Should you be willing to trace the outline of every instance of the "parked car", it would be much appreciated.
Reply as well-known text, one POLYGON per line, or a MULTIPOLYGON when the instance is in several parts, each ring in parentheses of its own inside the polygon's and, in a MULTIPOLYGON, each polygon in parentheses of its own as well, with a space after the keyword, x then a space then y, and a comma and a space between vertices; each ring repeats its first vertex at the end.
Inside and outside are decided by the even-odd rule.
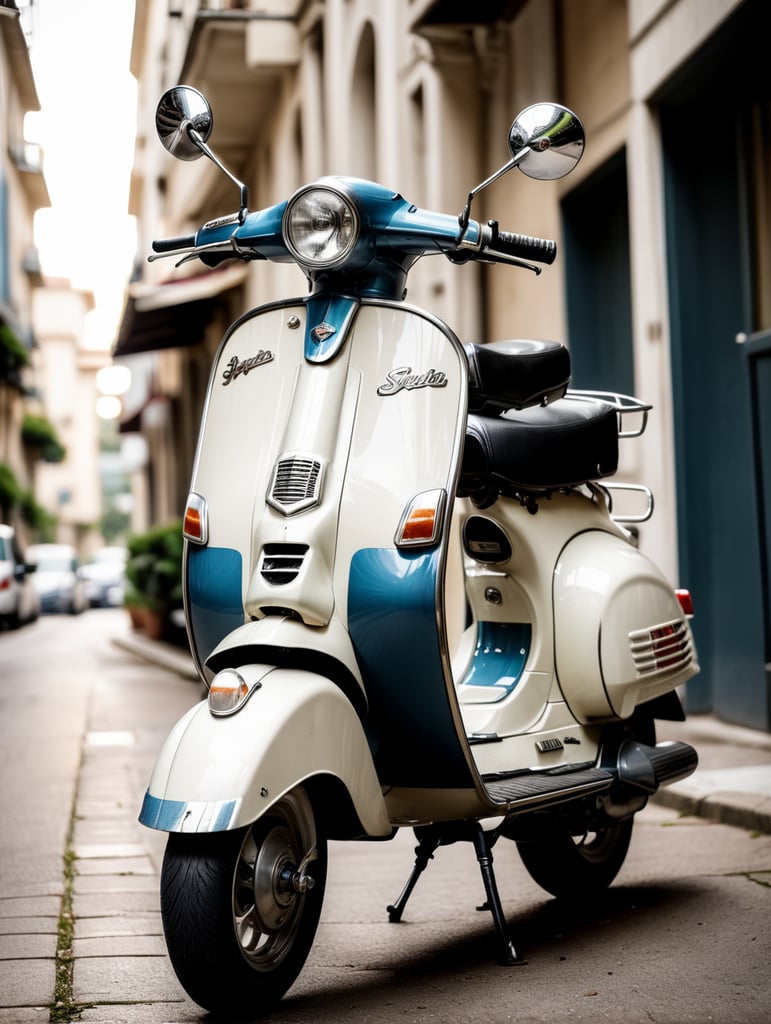
POLYGON ((78 560, 75 548, 69 545, 57 544, 41 544, 31 546, 28 552, 28 559, 36 565, 33 581, 39 596, 41 612, 65 612, 78 615, 88 607, 85 583, 78 565, 78 560))
POLYGON ((127 548, 119 546, 106 546, 94 552, 88 562, 82 566, 81 573, 85 581, 86 593, 90 607, 118 607, 122 605, 125 587, 125 570, 128 553, 127 548))
POLYGON ((24 557, 14 528, 0 523, 0 624, 13 628, 36 619, 41 608, 37 592, 32 582, 34 567, 24 557))

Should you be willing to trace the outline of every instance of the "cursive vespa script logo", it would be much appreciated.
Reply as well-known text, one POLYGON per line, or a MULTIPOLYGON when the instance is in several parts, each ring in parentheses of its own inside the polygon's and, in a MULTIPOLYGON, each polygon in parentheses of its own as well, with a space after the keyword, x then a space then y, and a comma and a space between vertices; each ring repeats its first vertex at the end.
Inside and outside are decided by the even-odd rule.
POLYGON ((431 369, 421 373, 413 373, 412 367, 402 367, 388 372, 386 382, 376 389, 379 396, 388 396, 396 394, 403 390, 410 390, 427 387, 441 388, 446 386, 448 382, 445 372, 431 369))
POLYGON ((268 350, 262 350, 255 355, 240 361, 236 355, 232 356, 226 368, 223 372, 223 386, 227 386, 238 376, 248 374, 250 370, 272 361, 274 357, 272 352, 268 350))

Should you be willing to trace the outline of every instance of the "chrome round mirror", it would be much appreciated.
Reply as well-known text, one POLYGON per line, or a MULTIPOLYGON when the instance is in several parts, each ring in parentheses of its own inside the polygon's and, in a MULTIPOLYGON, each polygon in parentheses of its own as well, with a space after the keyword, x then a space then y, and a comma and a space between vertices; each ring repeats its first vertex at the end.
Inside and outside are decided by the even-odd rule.
POLYGON ((195 160, 204 155, 204 150, 196 140, 195 135, 204 145, 211 135, 213 124, 213 116, 208 100, 197 90, 188 86, 177 86, 163 93, 156 110, 156 131, 161 142, 168 152, 179 159, 188 161, 195 160))
POLYGON ((510 128, 508 140, 509 149, 518 167, 527 175, 535 179, 547 180, 560 178, 572 171, 580 159, 584 149, 585 135, 580 119, 567 108, 557 104, 539 103, 529 107, 520 113, 510 128))

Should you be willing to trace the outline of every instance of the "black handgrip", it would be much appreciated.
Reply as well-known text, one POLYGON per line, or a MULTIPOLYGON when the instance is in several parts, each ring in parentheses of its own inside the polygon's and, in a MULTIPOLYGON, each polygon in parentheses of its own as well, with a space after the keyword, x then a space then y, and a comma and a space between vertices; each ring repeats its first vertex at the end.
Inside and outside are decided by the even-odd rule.
POLYGON ((152 251, 159 253, 170 252, 180 249, 194 247, 196 243, 196 234, 191 235, 155 240, 151 242, 152 251))
POLYGON ((518 258, 534 260, 546 264, 552 264, 556 258, 557 248, 555 241, 509 232, 499 231, 496 225, 493 229, 493 238, 486 248, 492 251, 518 258))

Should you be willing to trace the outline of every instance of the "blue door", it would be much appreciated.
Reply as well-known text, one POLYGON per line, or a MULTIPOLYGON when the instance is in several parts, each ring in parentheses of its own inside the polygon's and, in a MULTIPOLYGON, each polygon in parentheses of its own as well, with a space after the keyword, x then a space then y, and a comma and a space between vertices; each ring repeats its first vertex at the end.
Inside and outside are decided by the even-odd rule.
MULTIPOLYGON (((753 419, 747 357, 737 337, 771 326, 758 295, 763 287, 758 247, 769 243, 759 236, 760 217, 750 167, 769 153, 758 152, 769 145, 752 128, 759 111, 768 110, 771 91, 760 48, 765 4, 748 2, 660 98, 665 187, 681 582, 692 589, 697 613, 693 625, 703 671, 687 688, 688 710, 715 712, 720 718, 757 728, 771 729, 771 705, 766 668, 768 656, 761 549, 764 541, 758 511, 763 486, 756 461, 758 423, 753 419)), ((760 374, 756 384, 767 391, 760 401, 766 411, 771 401, 767 375, 760 374)))

